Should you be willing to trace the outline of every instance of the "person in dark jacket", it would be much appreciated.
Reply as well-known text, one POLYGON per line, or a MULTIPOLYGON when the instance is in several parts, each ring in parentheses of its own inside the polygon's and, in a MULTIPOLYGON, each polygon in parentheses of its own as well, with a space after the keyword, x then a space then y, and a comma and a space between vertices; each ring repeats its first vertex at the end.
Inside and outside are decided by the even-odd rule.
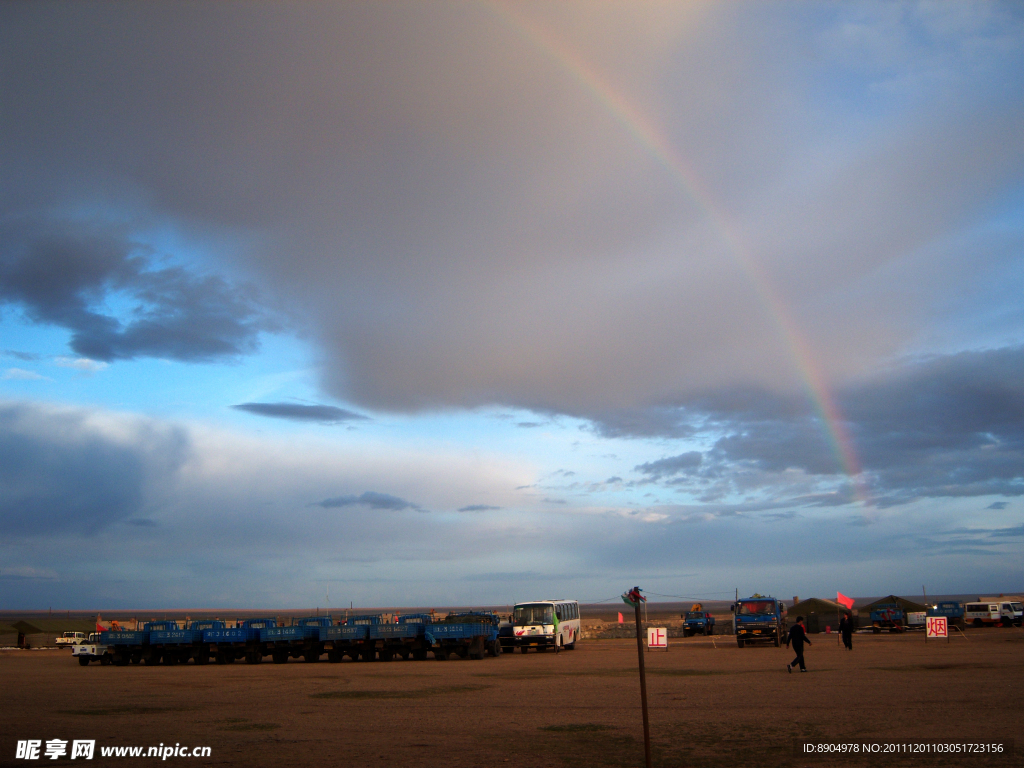
POLYGON ((806 668, 803 655, 803 646, 805 642, 809 645, 812 645, 803 626, 803 616, 798 616, 796 620, 796 624, 790 628, 786 642, 787 649, 791 643, 796 653, 796 657, 791 663, 787 665, 787 671, 791 673, 793 666, 798 664, 801 672, 806 672, 806 668))
POLYGON ((847 650, 852 650, 852 637, 853 627, 852 618, 844 614, 841 618, 839 624, 839 631, 842 637, 843 643, 847 650))

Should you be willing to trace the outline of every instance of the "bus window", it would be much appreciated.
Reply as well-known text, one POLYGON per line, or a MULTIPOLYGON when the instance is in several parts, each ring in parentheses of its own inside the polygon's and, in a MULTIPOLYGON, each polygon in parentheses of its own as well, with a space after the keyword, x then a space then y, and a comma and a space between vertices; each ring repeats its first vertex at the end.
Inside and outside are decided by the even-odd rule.
POLYGON ((516 606, 514 612, 514 625, 521 626, 535 624, 553 624, 553 612, 551 604, 526 604, 516 606))

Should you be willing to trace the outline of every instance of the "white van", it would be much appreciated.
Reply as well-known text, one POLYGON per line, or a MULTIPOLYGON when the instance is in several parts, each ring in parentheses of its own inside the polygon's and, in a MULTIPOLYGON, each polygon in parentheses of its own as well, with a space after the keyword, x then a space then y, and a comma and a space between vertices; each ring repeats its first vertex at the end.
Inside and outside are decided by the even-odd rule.
POLYGON ((1020 627, 1024 616, 1024 605, 1018 600, 1011 598, 980 598, 977 602, 966 603, 964 619, 966 625, 978 627, 1001 625, 1009 627, 1015 625, 1020 627))
POLYGON ((1004 596, 997 598, 989 597, 979 598, 979 602, 990 603, 994 603, 998 605, 999 615, 999 621, 1006 626, 1021 626, 1024 615, 1024 606, 1019 598, 1014 596, 1004 596))

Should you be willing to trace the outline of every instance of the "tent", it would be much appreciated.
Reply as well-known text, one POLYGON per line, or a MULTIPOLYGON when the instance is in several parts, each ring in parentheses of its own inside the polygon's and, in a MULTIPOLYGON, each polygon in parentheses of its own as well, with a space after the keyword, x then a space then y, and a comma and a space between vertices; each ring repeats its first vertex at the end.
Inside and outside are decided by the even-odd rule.
POLYGON ((787 617, 791 625, 795 621, 797 616, 804 616, 807 633, 820 633, 829 625, 833 631, 838 631, 838 623, 840 614, 851 616, 852 612, 844 606, 831 600, 815 598, 809 598, 795 604, 787 610, 787 617))

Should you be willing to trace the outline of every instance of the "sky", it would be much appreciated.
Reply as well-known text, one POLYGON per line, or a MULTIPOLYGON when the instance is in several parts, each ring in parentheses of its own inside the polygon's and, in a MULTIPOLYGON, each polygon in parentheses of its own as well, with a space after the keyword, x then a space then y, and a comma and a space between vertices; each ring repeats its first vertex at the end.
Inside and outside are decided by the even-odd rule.
POLYGON ((1024 12, 1018 3, 505 2, 53 2, 0 4, 0 606, 9 609, 229 608, 503 604, 546 597, 608 600, 637 583, 656 599, 762 594, 811 596, 994 592, 1024 589, 1024 12))

